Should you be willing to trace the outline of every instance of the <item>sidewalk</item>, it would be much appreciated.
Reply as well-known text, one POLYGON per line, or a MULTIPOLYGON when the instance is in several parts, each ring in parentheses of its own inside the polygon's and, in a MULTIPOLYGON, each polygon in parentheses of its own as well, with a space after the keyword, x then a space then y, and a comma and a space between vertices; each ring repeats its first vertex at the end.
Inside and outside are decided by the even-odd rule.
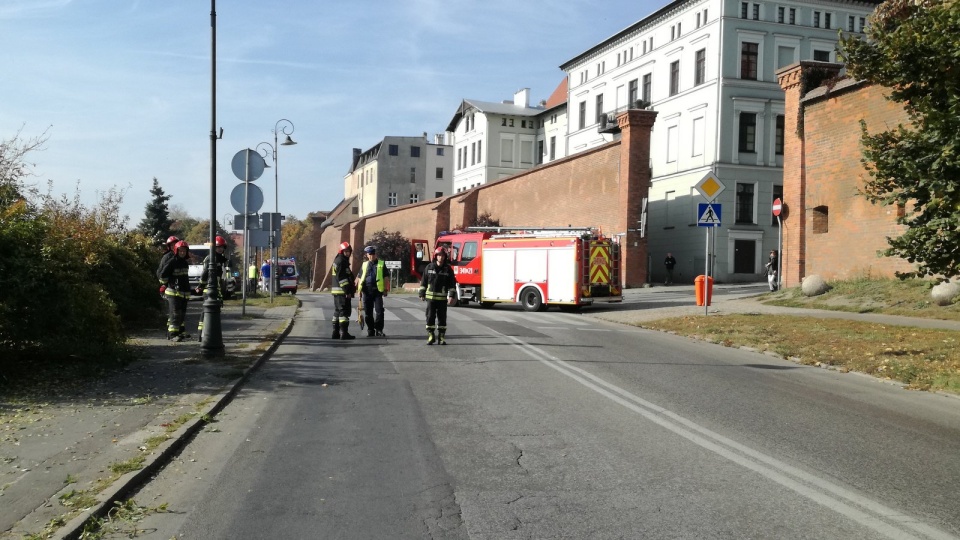
MULTIPOLYGON (((267 359, 292 326, 297 306, 267 308, 246 306, 246 317, 241 317, 241 306, 225 306, 220 314, 225 354, 223 358, 203 359, 197 338, 179 343, 166 340, 163 328, 131 336, 142 359, 76 393, 49 399, 44 404, 25 410, 0 403, 0 461, 0 532, 0 539, 18 539, 43 532, 51 520, 71 510, 65 504, 89 508, 56 531, 55 538, 73 538, 81 532, 83 522, 91 515, 102 515, 135 486, 155 472, 191 435, 206 425, 202 418, 214 416, 230 399, 251 371, 267 359), (110 478, 125 463, 135 470, 122 475, 96 495, 97 480, 110 478)), ((191 301, 188 313, 188 331, 195 335, 202 303, 191 301)))

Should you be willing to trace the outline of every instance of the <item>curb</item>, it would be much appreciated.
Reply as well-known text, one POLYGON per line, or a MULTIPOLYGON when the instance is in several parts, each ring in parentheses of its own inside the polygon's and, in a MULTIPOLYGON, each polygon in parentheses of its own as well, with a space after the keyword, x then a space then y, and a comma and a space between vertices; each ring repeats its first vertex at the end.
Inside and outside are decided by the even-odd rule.
MULTIPOLYGON (((292 329, 295 321, 295 317, 288 319, 285 328, 266 351, 244 371, 243 375, 237 379, 230 389, 220 394, 218 398, 200 413, 173 433, 169 439, 155 449, 140 470, 128 473, 122 476, 101 493, 97 494, 97 504, 66 523, 51 538, 55 540, 76 540, 84 531, 86 523, 93 518, 103 519, 121 500, 146 483, 169 463, 208 422, 212 418, 229 404, 250 376, 269 359, 292 329)), ((302 305, 302 301, 298 300, 298 310, 302 305)))

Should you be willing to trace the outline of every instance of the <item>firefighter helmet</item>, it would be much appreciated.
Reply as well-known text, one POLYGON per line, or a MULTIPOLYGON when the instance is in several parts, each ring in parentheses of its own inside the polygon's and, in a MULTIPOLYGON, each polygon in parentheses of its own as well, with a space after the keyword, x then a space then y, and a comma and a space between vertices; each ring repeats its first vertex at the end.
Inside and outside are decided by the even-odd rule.
POLYGON ((364 248, 364 253, 369 254, 375 254, 377 250, 376 251, 376 247, 372 245, 369 245, 364 248))
POLYGON ((175 253, 181 248, 187 249, 187 253, 189 253, 189 244, 185 241, 179 241, 174 245, 173 249, 175 253))
POLYGON ((215 246, 222 247, 220 246, 224 247, 226 246, 226 242, 224 238, 223 237, 219 235, 215 237, 215 246))
POLYGON ((338 253, 342 253, 345 251, 349 250, 353 251, 349 243, 347 242, 343 242, 340 244, 340 248, 338 252, 338 253))
POLYGON ((436 248, 434 252, 434 256, 441 255, 447 256, 447 252, 445 248, 441 246, 436 248))
POLYGON ((175 244, 181 240, 177 237, 175 236, 171 236, 166 240, 166 244, 169 246, 171 244, 175 244))

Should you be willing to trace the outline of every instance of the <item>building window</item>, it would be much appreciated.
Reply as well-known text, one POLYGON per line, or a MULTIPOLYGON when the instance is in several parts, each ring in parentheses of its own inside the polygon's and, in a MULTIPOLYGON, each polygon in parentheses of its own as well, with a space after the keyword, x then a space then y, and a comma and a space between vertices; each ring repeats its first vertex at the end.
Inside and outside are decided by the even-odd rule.
POLYGON ((754 224, 754 184, 738 183, 736 185, 735 221, 739 224, 754 224))
POLYGON ((390 192, 388 195, 388 206, 392 207, 396 207, 397 205, 397 201, 398 197, 396 192, 390 192))
POLYGON ((701 14, 699 11, 696 15, 696 28, 700 28, 701 24, 701 14))
POLYGON ((544 141, 539 139, 538 143, 537 160, 537 164, 542 164, 543 162, 543 157, 545 152, 544 145, 544 141))
POLYGON ((520 158, 521 164, 531 166, 534 160, 533 141, 526 140, 520 142, 520 149, 521 153, 520 158))
POLYGON ((442 191, 438 191, 436 192, 435 193, 435 197, 438 198, 443 196, 443 192, 442 191))
POLYGON ((813 11, 813 26, 816 28, 820 28, 821 22, 821 12, 819 11, 813 11))
POLYGON ((634 79, 628 83, 628 102, 631 106, 637 101, 638 97, 638 80, 634 79))
POLYGON ((399 148, 398 145, 391 144, 390 146, 389 144, 389 155, 392 156, 398 156, 399 152, 399 148))
POLYGON ((410 150, 411 154, 411 157, 417 158, 420 157, 420 147, 418 146, 411 146, 410 150))
POLYGON ((781 199, 782 203, 783 193, 783 185, 773 185, 771 204, 771 225, 777 225, 777 216, 772 215, 772 206, 773 202, 777 199, 781 199))
POLYGON ((812 217, 812 234, 824 234, 829 232, 829 222, 828 217, 829 215, 827 206, 818 206, 813 208, 812 217))
POLYGON ((754 3, 752 6, 752 16, 753 20, 760 20, 760 4, 754 3))
POLYGON ((830 51, 814 50, 813 59, 816 61, 830 62, 830 51))
POLYGON ((578 129, 584 129, 586 124, 586 101, 581 101, 579 104, 579 110, 578 129))
POLYGON ((476 161, 476 143, 471 143, 471 146, 470 165, 474 165, 476 161))
POLYGON ((652 74, 647 74, 643 76, 642 83, 642 98, 646 103, 651 103, 652 74))
POLYGON ((740 18, 745 19, 749 18, 748 17, 749 9, 749 3, 747 2, 741 2, 741 9, 740 18))
POLYGON ((411 167, 410 172, 410 183, 415 183, 416 181, 416 167, 411 167))
POLYGON ((830 13, 825 13, 824 16, 824 28, 829 29, 831 29, 832 25, 832 14, 830 13))
POLYGON ((705 83, 705 49, 702 49, 695 52, 695 86, 705 83))
POLYGON ((444 175, 443 176, 444 168, 442 167, 437 167, 436 170, 436 179, 443 179, 444 175))
POLYGON ((866 18, 864 17, 860 17, 859 20, 859 31, 863 33, 866 26, 866 18))
POLYGON ((552 161, 556 159, 556 153, 555 155, 556 145, 556 137, 552 136, 550 139, 549 148, 549 159, 552 161))
POLYGON ((477 163, 482 163, 482 141, 477 141, 477 163))
POLYGON ((510 118, 509 121, 509 127, 514 127, 515 118, 510 118))
POLYGON ((744 42, 741 45, 741 79, 757 80, 758 48, 758 43, 744 42))
POLYGON ((784 155, 784 144, 785 122, 785 115, 776 115, 775 138, 775 155, 784 155))
POLYGON ((756 151, 755 141, 756 133, 756 113, 744 112, 739 113, 739 143, 738 148, 740 152, 752 153, 756 151))
POLYGON ((410 196, 410 204, 419 202, 419 194, 417 193, 412 193, 410 196))
POLYGON ((848 16, 848 31, 850 32, 854 32, 856 31, 856 27, 855 25, 856 21, 856 17, 851 15, 852 16, 848 16))
POLYGON ((796 23, 796 8, 789 8, 789 24, 791 25, 795 25, 796 23))
POLYGON ((786 8, 780 5, 777 9, 777 23, 782 24, 785 22, 785 14, 786 8))
POLYGON ((596 102, 596 124, 601 122, 600 118, 603 114, 603 93, 597 95, 595 100, 596 102))
POLYGON ((439 156, 443 156, 444 154, 444 148, 440 147, 436 148, 436 155, 439 156))
POLYGON ((501 126, 503 127, 506 127, 507 125, 507 121, 506 117, 504 117, 502 118, 502 122, 501 126))
POLYGON ((670 64, 670 86, 669 91, 671 96, 676 95, 679 90, 679 61, 675 61, 670 64))

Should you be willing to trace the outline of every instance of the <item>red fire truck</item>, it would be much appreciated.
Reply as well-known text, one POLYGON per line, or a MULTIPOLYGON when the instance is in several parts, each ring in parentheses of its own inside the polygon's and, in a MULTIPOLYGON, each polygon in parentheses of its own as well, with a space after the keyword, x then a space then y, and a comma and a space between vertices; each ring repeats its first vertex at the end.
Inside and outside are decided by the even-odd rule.
MULTIPOLYGON (((528 311, 542 311, 552 304, 571 311, 596 302, 622 302, 620 275, 620 246, 594 229, 576 228, 509 227, 472 227, 462 231, 442 232, 437 239, 436 245, 446 247, 457 278, 459 303, 478 302, 483 307, 491 307, 494 303, 518 302, 528 311)), ((411 267, 413 275, 419 279, 433 252, 427 240, 412 240, 411 267)))

